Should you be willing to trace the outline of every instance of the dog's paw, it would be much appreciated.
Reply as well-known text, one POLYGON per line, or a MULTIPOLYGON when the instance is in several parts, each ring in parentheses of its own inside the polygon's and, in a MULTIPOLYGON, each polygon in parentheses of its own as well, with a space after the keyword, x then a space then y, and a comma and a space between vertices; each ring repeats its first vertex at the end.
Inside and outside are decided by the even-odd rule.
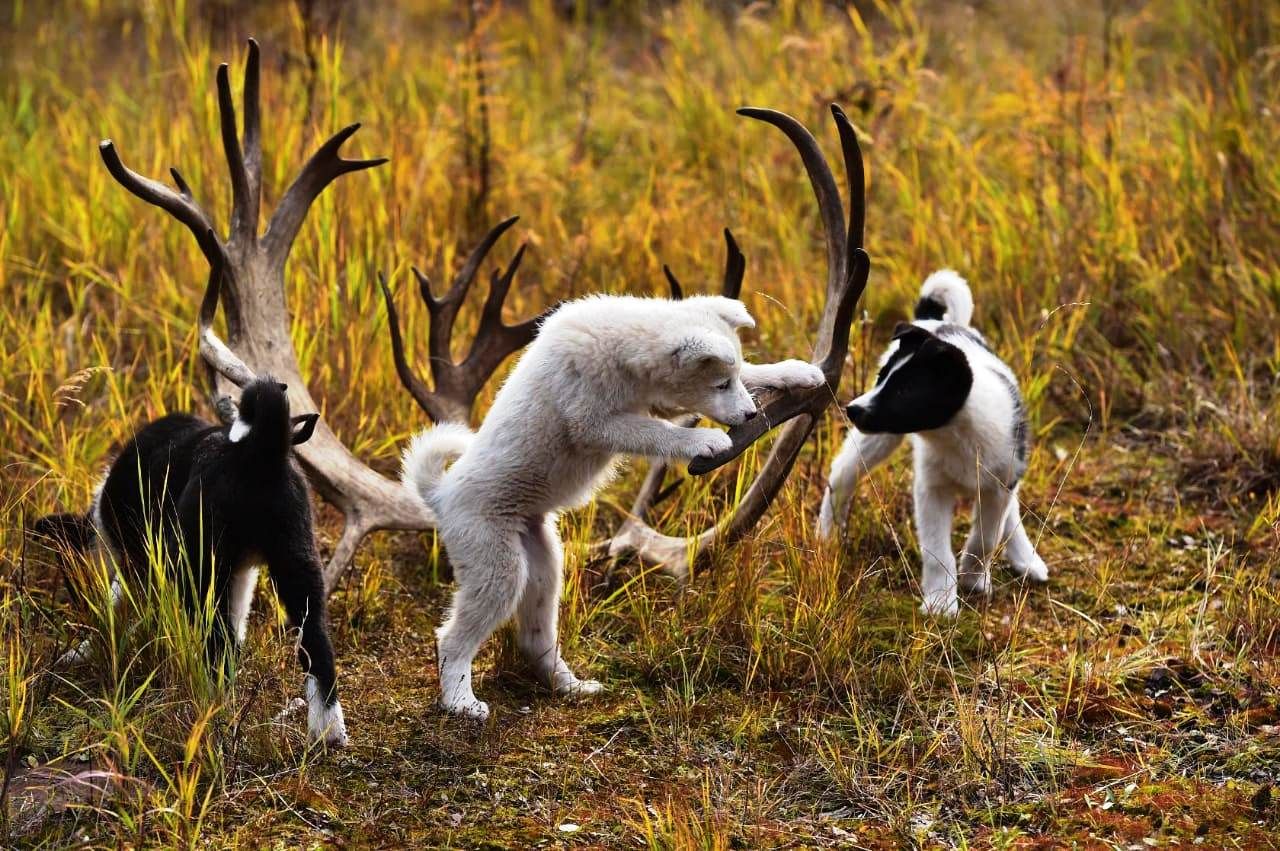
POLYGON ((713 456, 731 449, 733 445, 733 441, 726 432, 713 428, 695 428, 691 441, 692 452, 689 457, 713 456))
POLYGON ((558 684, 555 690, 556 696, 574 699, 596 695, 604 691, 604 686, 597 680, 581 680, 576 678, 571 682, 558 684))
POLYGON ((927 616, 947 618, 954 618, 958 613, 959 606, 957 596, 953 593, 939 593, 926 595, 920 607, 920 612, 927 616))
POLYGON ((338 749, 345 748, 350 741, 344 725, 336 725, 322 731, 309 731, 308 738, 312 745, 319 744, 328 749, 338 749))
POLYGON ((778 363, 778 382, 781 387, 801 388, 805 389, 817 387, 825 383, 825 376, 821 369, 810 363, 796 359, 792 359, 778 363))
POLYGON ((447 702, 444 700, 440 700, 440 708, 447 713, 461 719, 482 723, 488 719, 490 712, 488 704, 472 696, 452 700, 447 702))
POLYGON ((1045 562, 1037 555, 1032 561, 1022 564, 1011 564, 1013 571, 1026 580, 1039 584, 1047 583, 1049 574, 1048 568, 1045 562))

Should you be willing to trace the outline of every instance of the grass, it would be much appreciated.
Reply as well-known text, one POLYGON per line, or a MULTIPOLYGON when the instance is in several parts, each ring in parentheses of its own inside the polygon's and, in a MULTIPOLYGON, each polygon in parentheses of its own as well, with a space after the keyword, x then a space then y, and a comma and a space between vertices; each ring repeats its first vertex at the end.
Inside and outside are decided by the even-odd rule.
MULTIPOLYGON (((49 11, 10 3, 0 35, 0 631, 7 843, 59 845, 376 845, 1129 847, 1143 844, 1268 847, 1280 822, 1270 795, 1280 763, 1280 452, 1277 315, 1280 302, 1279 12, 1268 2, 1008 4, 656 4, 566 15, 550 0, 505 4, 478 19, 492 143, 487 194, 475 154, 480 118, 466 19, 449 4, 334 12, 323 2, 263 9, 223 2, 142 5, 96 0, 49 11), (821 303, 821 248, 815 207, 793 152, 779 134, 733 116, 739 104, 770 106, 800 116, 835 153, 825 104, 843 102, 859 130, 868 161, 870 280, 841 397, 858 388, 927 271, 951 264, 974 281, 979 323, 1024 382, 1036 439, 1022 500, 1053 577, 1047 589, 1025 589, 1000 573, 994 598, 947 624, 918 616, 906 454, 862 483, 846 543, 819 548, 811 535, 825 468, 844 430, 829 416, 754 538, 719 555, 685 590, 627 565, 603 575, 585 549, 615 526, 639 481, 639 465, 564 524, 570 573, 563 609, 567 658, 611 689, 592 704, 561 705, 531 686, 503 641, 484 653, 478 692, 497 709, 493 724, 469 731, 439 716, 430 636, 449 594, 448 569, 430 536, 375 536, 333 598, 332 614, 352 746, 339 754, 307 752, 300 716, 277 717, 301 688, 280 614, 260 600, 235 683, 210 682, 165 588, 142 595, 132 632, 110 617, 102 566, 74 563, 67 574, 22 534, 34 516, 84 506, 111 450, 139 419, 175 409, 208 409, 194 342, 196 301, 207 272, 187 233, 109 179, 94 146, 111 136, 129 164, 152 176, 175 164, 224 225, 229 198, 217 137, 213 76, 218 61, 241 62, 247 34, 264 43, 264 167, 269 205, 314 144, 347 121, 363 120, 352 154, 391 156, 389 165, 338 181, 313 208, 291 258, 287 286, 300 360, 327 419, 358 455, 386 471, 422 417, 396 382, 374 272, 389 271, 415 351, 425 354, 426 313, 411 295, 409 264, 446 273, 489 224, 514 212, 530 245, 509 313, 524 316, 559 298, 597 290, 660 294, 664 261, 694 290, 718 278, 721 226, 732 227, 749 259, 745 297, 761 328, 747 348, 763 357, 806 355, 821 303), (112 793, 33 811, 23 785, 49 766, 109 775, 112 793), (51 661, 86 635, 103 647, 102 664, 61 672, 51 661)), ((696 529, 725 510, 738 480, 734 469, 680 489, 661 520, 667 530, 696 529)), ((322 512, 327 547, 337 520, 322 512)))

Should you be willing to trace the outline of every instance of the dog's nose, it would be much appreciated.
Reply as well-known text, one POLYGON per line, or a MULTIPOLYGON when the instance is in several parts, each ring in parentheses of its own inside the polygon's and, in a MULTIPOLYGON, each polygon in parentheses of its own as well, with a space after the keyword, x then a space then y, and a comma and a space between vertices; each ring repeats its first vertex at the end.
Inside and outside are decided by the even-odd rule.
POLYGON ((846 409, 847 415, 854 425, 859 426, 864 423, 868 412, 866 407, 860 404, 855 403, 849 405, 846 409))
POLYGON ((744 414, 744 422, 749 421, 755 418, 758 414, 758 410, 752 409, 744 414))

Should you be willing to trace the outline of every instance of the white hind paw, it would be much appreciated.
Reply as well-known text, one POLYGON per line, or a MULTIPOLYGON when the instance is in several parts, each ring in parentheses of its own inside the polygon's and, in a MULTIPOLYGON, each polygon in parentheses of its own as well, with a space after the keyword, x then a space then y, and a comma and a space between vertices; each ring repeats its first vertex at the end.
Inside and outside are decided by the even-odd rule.
POLYGON ((439 704, 441 709, 458 718, 482 723, 488 719, 490 712, 488 704, 472 696, 447 701, 442 699, 439 704))
POLYGON ((1012 569, 1019 575, 1025 579, 1038 584, 1042 584, 1048 581, 1049 572, 1046 563, 1037 555, 1034 560, 1020 565, 1012 565, 1012 569))
POLYGON ((572 682, 557 686, 554 693, 558 696, 574 699, 592 696, 604 692, 604 687, 598 680, 576 680, 572 682))

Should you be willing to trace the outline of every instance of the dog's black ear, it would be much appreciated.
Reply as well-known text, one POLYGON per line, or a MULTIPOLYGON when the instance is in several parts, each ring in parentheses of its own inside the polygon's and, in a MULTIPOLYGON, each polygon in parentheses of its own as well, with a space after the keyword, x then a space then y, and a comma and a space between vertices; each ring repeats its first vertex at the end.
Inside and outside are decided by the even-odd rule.
POLYGON ((911 323, 900 322, 895 328, 892 340, 898 340, 901 348, 917 348, 935 336, 924 329, 911 323))
POLYGON ((312 414, 301 415, 290 418, 293 425, 291 444, 295 446, 304 443, 312 437, 316 425, 320 416, 317 412, 312 414))

